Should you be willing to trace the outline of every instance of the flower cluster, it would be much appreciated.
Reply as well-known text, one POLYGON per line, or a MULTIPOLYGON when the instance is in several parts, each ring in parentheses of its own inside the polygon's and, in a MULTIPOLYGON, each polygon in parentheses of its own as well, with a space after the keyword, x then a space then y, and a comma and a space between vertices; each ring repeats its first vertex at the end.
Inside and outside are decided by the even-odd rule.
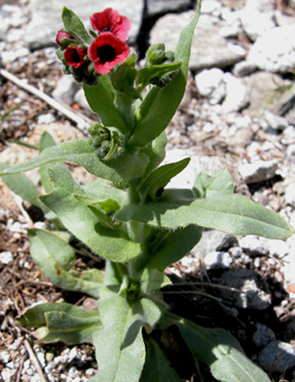
POLYGON ((102 12, 94 13, 90 18, 91 25, 93 29, 91 34, 96 38, 89 43, 77 36, 72 35, 66 31, 62 30, 58 31, 56 41, 59 46, 58 56, 62 61, 64 65, 64 72, 73 74, 76 80, 85 82, 91 85, 98 77, 95 72, 101 75, 109 73, 117 64, 122 63, 129 57, 129 48, 125 41, 129 39, 129 32, 131 24, 129 19, 121 15, 115 10, 108 8, 102 12))

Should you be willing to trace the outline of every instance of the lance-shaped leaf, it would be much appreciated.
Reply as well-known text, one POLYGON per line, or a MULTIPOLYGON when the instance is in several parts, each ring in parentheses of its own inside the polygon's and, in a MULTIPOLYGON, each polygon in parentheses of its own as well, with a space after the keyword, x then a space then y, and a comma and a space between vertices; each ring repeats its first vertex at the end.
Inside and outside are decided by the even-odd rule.
POLYGON ((91 37, 87 32, 82 22, 76 14, 68 8, 64 7, 62 13, 62 18, 66 31, 67 32, 78 39, 83 41, 88 44, 89 44, 93 41, 91 37))
POLYGON ((97 218, 84 203, 79 202, 74 196, 75 195, 59 186, 56 186, 53 191, 49 194, 41 196, 41 200, 58 216, 63 224, 70 232, 101 257, 108 259, 112 261, 124 262, 134 258, 140 254, 140 245, 136 243, 131 242, 126 234, 120 230, 115 231, 103 227, 97 218))
POLYGON ((188 200, 183 197, 183 190, 166 190, 162 197, 155 202, 144 205, 130 205, 125 207, 115 214, 115 218, 122 221, 134 220, 140 222, 146 223, 152 226, 172 229, 193 224, 203 227, 216 229, 234 235, 247 235, 251 234, 258 235, 273 239, 283 239, 290 235, 292 231, 283 218, 274 212, 243 196, 237 195, 221 196, 220 198, 188 200))
POLYGON ((181 60, 180 62, 170 63, 159 65, 152 65, 145 68, 139 70, 136 79, 136 83, 138 86, 140 90, 144 89, 150 82, 154 77, 160 78, 164 76, 172 73, 179 69, 182 63, 181 60))
POLYGON ((158 344, 156 340, 152 338, 148 338, 145 342, 147 347, 147 351, 145 364, 143 370, 140 382, 176 382, 181 382, 182 380, 178 375, 176 371, 172 367, 170 362, 161 348, 158 344))
POLYGON ((93 334, 93 339, 96 349, 96 357, 98 364, 99 372, 90 382, 120 382, 124 381, 133 382, 138 382, 141 374, 145 359, 145 347, 142 335, 142 326, 147 325, 151 328, 157 323, 167 306, 161 302, 156 302, 148 298, 142 298, 131 306, 127 300, 113 293, 106 298, 99 301, 99 309, 101 317, 102 328, 93 334), (130 360, 132 360, 132 367, 130 367, 130 360))
POLYGON ((155 138, 167 127, 178 107, 184 94, 187 81, 189 60, 190 56, 191 44, 195 28, 199 18, 201 1, 198 1, 198 7, 195 16, 188 26, 182 30, 175 54, 175 62, 182 61, 182 64, 174 80, 164 88, 160 89, 156 87, 153 87, 142 102, 137 112, 137 124, 135 128, 134 133, 130 140, 130 144, 136 146, 144 146, 155 138))
POLYGON ((191 158, 187 158, 175 163, 170 163, 162 166, 154 170, 148 177, 144 182, 140 188, 140 191, 143 196, 142 197, 143 200, 155 200, 159 191, 162 191, 172 178, 181 172, 188 164, 191 158))
POLYGON ((145 175, 146 174, 147 175, 154 169, 158 167, 160 163, 164 160, 166 154, 166 150, 165 150, 167 142, 167 137, 165 131, 163 131, 158 137, 151 142, 150 147, 147 147, 145 152, 149 157, 149 163, 146 169, 145 175))
MULTIPOLYGON (((45 165, 44 166, 40 166, 39 171, 42 185, 44 188, 45 192, 50 192, 52 189, 52 185, 50 181, 50 177, 48 173, 48 167, 49 166, 45 165)), ((44 131, 40 139, 39 148, 39 153, 40 153, 45 149, 56 145, 54 140, 52 136, 46 131, 44 131)))
POLYGON ((91 340, 92 334, 101 327, 100 316, 98 311, 92 311, 86 310, 68 303, 55 303, 53 304, 41 304, 29 309, 26 313, 22 315, 18 322, 20 324, 27 327, 38 327, 36 334, 39 335, 39 342, 48 343, 60 341, 71 344, 82 343, 91 340))
POLYGON ((41 229, 29 229, 28 232, 31 245, 31 254, 34 260, 38 265, 42 273, 57 286, 67 290, 77 291, 86 293, 96 298, 99 298, 99 290, 103 281, 103 276, 102 272, 96 269, 94 270, 78 272, 74 270, 74 262, 76 259, 75 253, 72 247, 64 240, 53 232, 41 229))
POLYGON ((7 171, 9 172, 12 167, 5 163, 0 163, 0 167, 1 177, 5 184, 9 187, 11 191, 18 195, 24 200, 42 209, 42 208, 46 207, 40 202, 39 196, 40 192, 37 187, 27 176, 23 174, 3 175, 4 172, 7 171))
POLYGON ((96 180, 90 182, 83 185, 83 189, 86 193, 88 195, 93 197, 94 198, 98 198, 101 200, 105 200, 109 198, 114 200, 122 207, 127 204, 127 193, 123 190, 122 190, 112 187, 108 184, 107 184, 105 180, 101 179, 94 179, 96 180))
POLYGON ((89 105, 94 112, 98 114, 104 126, 109 127, 115 127, 123 134, 129 134, 129 128, 127 127, 123 117, 114 102, 113 93, 113 89, 108 76, 104 75, 105 76, 100 76, 98 84, 95 86, 89 86, 83 83, 83 87, 87 101, 89 105))
MULTIPOLYGON (((212 374, 218 381, 223 382, 270 382, 269 378, 265 372, 257 366, 245 355, 243 350, 237 340, 225 330, 219 329, 206 328, 196 325, 188 320, 182 319, 171 319, 169 324, 177 326, 182 336, 194 357, 209 366, 212 374)), ((163 324, 168 315, 163 318, 163 324)), ((169 322, 169 318, 166 322, 166 326, 169 322)))
POLYGON ((48 148, 42 151, 38 157, 30 161, 17 165, 5 170, 1 170, 0 176, 27 171, 40 166, 58 161, 67 161, 76 163, 82 166, 91 173, 99 177, 115 182, 122 182, 122 179, 115 170, 107 166, 99 159, 95 153, 95 148, 90 145, 88 138, 83 140, 79 140, 63 143, 59 145, 48 148))

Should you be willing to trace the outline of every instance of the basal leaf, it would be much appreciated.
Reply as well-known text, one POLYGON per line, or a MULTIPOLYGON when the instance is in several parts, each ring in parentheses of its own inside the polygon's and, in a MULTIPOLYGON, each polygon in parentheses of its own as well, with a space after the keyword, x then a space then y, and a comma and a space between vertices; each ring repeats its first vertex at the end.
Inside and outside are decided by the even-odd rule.
POLYGON ((178 375, 176 371, 172 367, 170 362, 161 348, 158 344, 157 341, 152 338, 148 338, 145 342, 147 347, 147 352, 146 359, 141 377, 140 382, 181 382, 182 380, 178 375))
POLYGON ((79 202, 72 193, 56 185, 54 190, 49 194, 41 196, 41 200, 58 216, 63 224, 70 232, 101 257, 114 261, 123 262, 128 261, 136 257, 140 254, 140 245, 130 241, 127 235, 121 230, 116 231, 104 228, 99 222, 97 218, 84 203, 79 202))
POLYGON ((274 212, 245 197, 238 195, 223 196, 219 198, 191 200, 177 197, 178 190, 166 190, 162 197, 155 202, 144 205, 130 205, 125 207, 116 213, 115 218, 122 221, 134 220, 140 222, 146 223, 153 226, 173 229, 179 227, 184 227, 190 224, 194 224, 203 227, 216 229, 234 235, 245 235, 252 234, 274 239, 283 239, 290 235, 291 231, 284 219, 274 212))
POLYGON ((142 328, 145 324, 152 328, 159 320, 166 306, 145 297, 136 302, 132 306, 123 298, 114 293, 99 301, 99 309, 101 316, 102 328, 93 334, 93 339, 96 349, 96 354, 99 370, 97 375, 90 380, 93 382, 124 382, 138 382, 141 374, 145 359, 145 348, 142 336, 142 328), (132 367, 130 367, 130 360, 132 360, 132 367))
POLYGON ((99 177, 115 182, 123 182, 122 178, 118 174, 115 170, 107 166, 99 159, 95 153, 95 148, 90 145, 88 138, 83 140, 79 140, 63 143, 43 150, 38 157, 32 160, 1 171, 0 176, 27 171, 40 166, 58 161, 67 161, 76 163, 82 166, 91 173, 99 177))
POLYGON ((40 342, 47 343, 62 341, 71 344, 82 343, 91 340, 92 333, 101 327, 99 312, 86 310, 68 303, 55 303, 51 304, 41 304, 27 310, 18 321, 19 324, 28 327, 37 327, 42 330, 36 331, 41 335, 40 342))
POLYGON ((53 232, 41 229, 29 229, 28 232, 31 245, 31 254, 35 262, 39 265, 40 269, 45 276, 52 281, 53 284, 64 289, 86 293, 96 298, 99 298, 99 291, 103 278, 101 271, 97 270, 92 274, 90 278, 88 273, 85 278, 83 272, 78 272, 74 270, 74 262, 76 258, 73 248, 64 240, 53 232))
POLYGON ((182 64, 174 80, 168 85, 161 89, 153 87, 142 102, 137 112, 137 123, 133 135, 130 140, 130 144, 136 146, 144 146, 155 138, 167 127, 178 107, 184 94, 187 81, 188 69, 192 39, 196 25, 198 21, 200 13, 200 1, 198 1, 198 7, 195 16, 189 25, 182 30, 175 54, 175 62, 182 61, 182 64))
POLYGON ((9 171, 13 168, 5 163, 0 163, 0 167, 1 177, 4 182, 14 193, 18 195, 24 200, 42 209, 44 207, 40 201, 39 196, 40 192, 37 187, 27 176, 23 174, 3 175, 5 171, 9 171))

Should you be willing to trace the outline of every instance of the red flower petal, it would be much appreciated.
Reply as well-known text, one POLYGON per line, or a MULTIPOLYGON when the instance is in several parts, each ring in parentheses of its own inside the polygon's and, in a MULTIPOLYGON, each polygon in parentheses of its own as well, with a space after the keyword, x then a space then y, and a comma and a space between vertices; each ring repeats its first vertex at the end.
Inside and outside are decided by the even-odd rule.
POLYGON ((88 56, 90 60, 94 62, 94 66, 96 71, 100 74, 106 74, 110 72, 116 65, 123 62, 128 58, 129 52, 129 48, 127 44, 121 40, 117 38, 113 34, 109 32, 105 32, 96 38, 96 40, 91 43, 88 49, 88 56))
POLYGON ((124 41, 126 41, 129 37, 129 31, 131 27, 131 23, 129 19, 124 16, 122 16, 115 10, 111 8, 107 8, 102 12, 95 13, 90 17, 90 21, 93 29, 97 31, 102 34, 102 33, 109 32, 113 33, 116 37, 124 41))
POLYGON ((79 47, 75 46, 73 47, 67 47, 65 50, 64 57, 68 65, 72 66, 76 69, 80 67, 85 63, 84 58, 86 54, 86 51, 79 47))

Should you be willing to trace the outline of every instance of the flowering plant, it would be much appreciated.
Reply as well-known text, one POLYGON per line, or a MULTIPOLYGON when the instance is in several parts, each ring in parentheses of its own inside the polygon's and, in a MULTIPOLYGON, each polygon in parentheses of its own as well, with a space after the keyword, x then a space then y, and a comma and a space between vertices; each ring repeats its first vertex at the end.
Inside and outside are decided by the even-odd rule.
POLYGON ((130 54, 127 43, 130 21, 109 8, 90 17, 93 30, 88 34, 80 19, 65 7, 62 14, 65 29, 58 32, 56 40, 59 46, 57 53, 64 66, 64 72, 71 74, 82 83, 89 104, 101 119, 89 129, 90 138, 56 145, 48 132, 41 137, 39 156, 31 161, 12 167, 0 164, 1 175, 9 187, 25 199, 43 209, 52 225, 47 229, 28 229, 32 256, 46 276, 56 285, 68 290, 83 292, 97 299, 98 311, 91 311, 66 303, 40 304, 30 309, 20 318, 19 324, 37 328, 40 341, 47 343, 61 340, 68 343, 78 343, 91 340, 95 344, 99 373, 92 378, 93 382, 181 381, 181 377, 171 365, 163 345, 175 333, 170 327, 176 327, 193 358, 208 365, 213 376, 220 381, 270 381, 267 375, 249 360, 236 340, 226 330, 203 328, 170 312, 161 295, 161 288, 171 282, 163 272, 167 266, 179 260, 197 244, 201 237, 203 226, 238 235, 253 234, 281 240, 290 234, 290 228, 280 216, 245 197, 233 194, 233 181, 226 169, 221 169, 212 178, 203 172, 198 176, 192 189, 168 189, 166 184, 189 164, 189 158, 173 163, 161 165, 165 155, 166 138, 165 129, 178 107, 184 93, 187 80, 191 43, 200 12, 200 1, 195 14, 188 26, 183 29, 175 52, 166 51, 164 44, 155 44, 148 49, 145 68, 136 68, 136 54, 130 54), (74 247, 76 238, 107 262, 104 272, 95 268, 79 273, 73 267, 75 256, 74 247), (76 183, 63 163, 64 161, 77 163, 96 176, 96 180, 82 186, 76 183), (45 193, 40 196, 38 190, 22 172, 39 166, 45 193))

